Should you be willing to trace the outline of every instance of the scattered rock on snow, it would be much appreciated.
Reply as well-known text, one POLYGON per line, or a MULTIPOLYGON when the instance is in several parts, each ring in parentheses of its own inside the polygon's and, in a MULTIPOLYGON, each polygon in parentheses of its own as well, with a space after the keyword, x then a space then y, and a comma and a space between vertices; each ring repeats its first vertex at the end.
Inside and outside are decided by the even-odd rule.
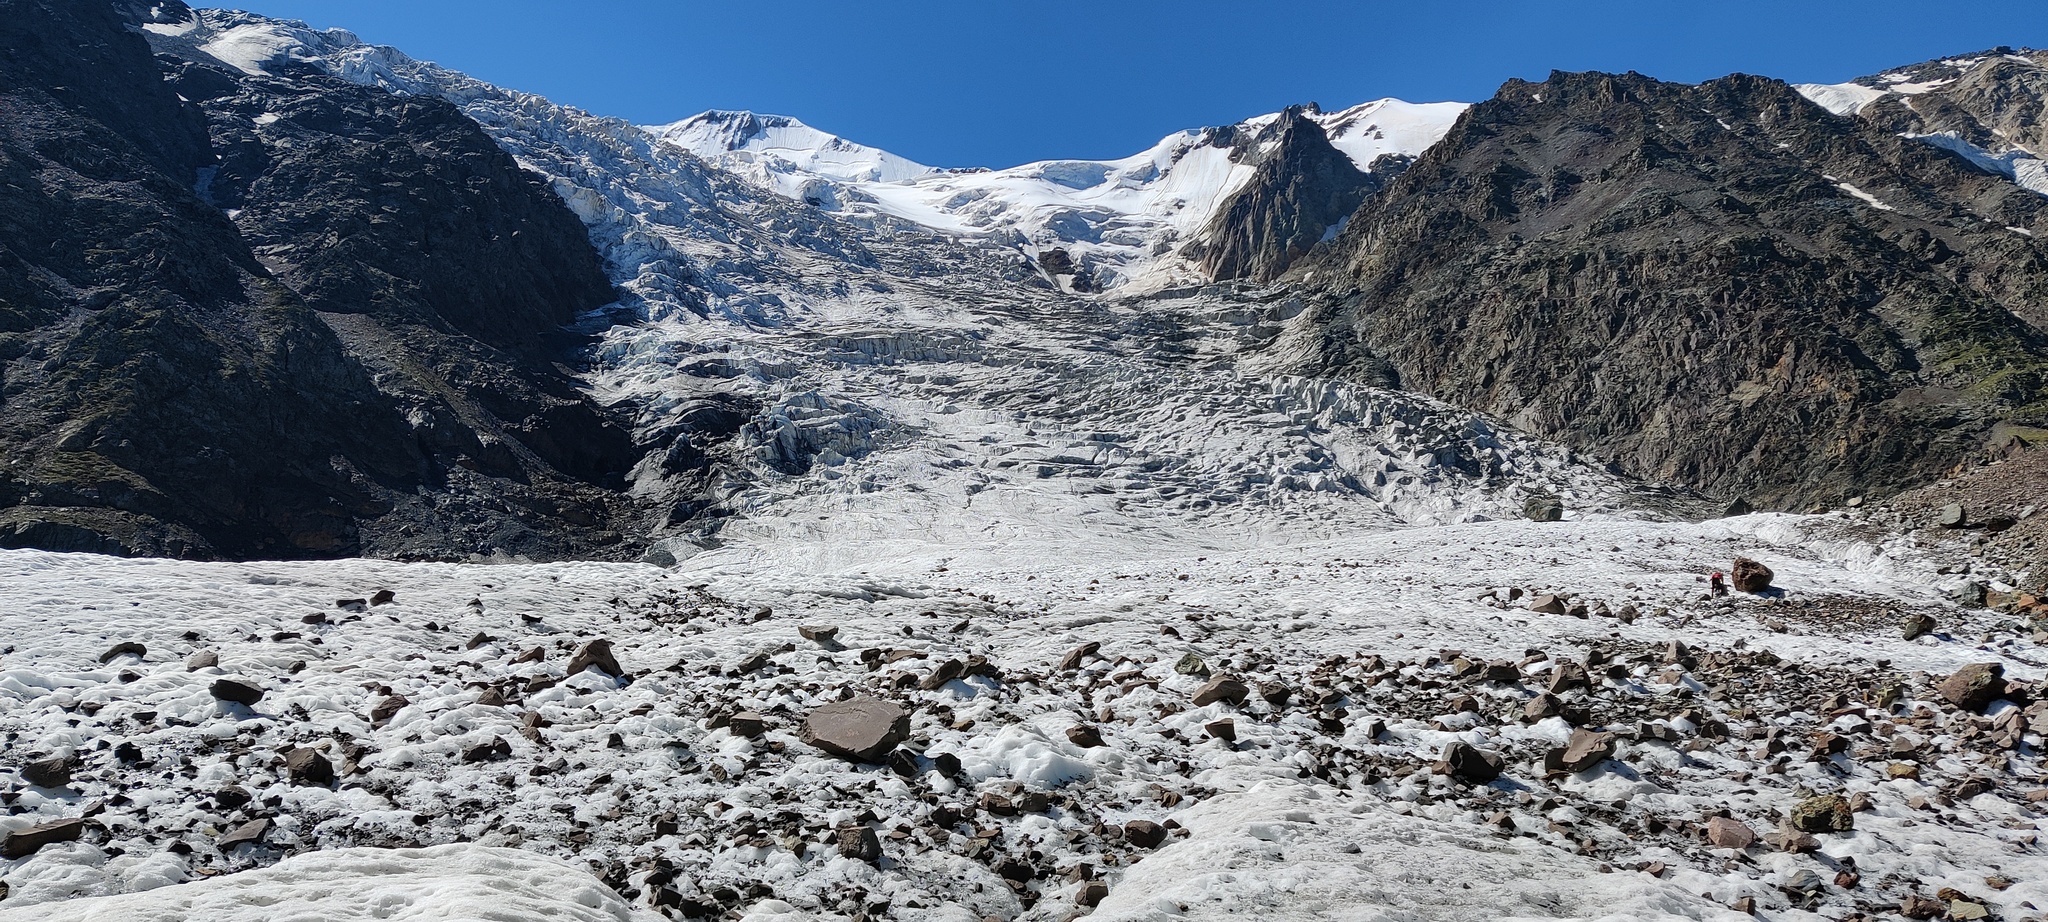
POLYGON ((1198 706, 1204 706, 1221 701, 1236 705, 1242 705, 1249 697, 1249 690, 1245 683, 1228 674, 1218 674, 1198 689, 1193 696, 1193 703, 1198 706))
POLYGON ((574 676, 594 667, 603 672, 616 678, 623 678, 625 674, 615 657, 610 643, 607 639, 599 638, 585 643, 571 659, 567 667, 567 675, 574 676))
POLYGON ((68 818, 42 823, 14 831, 0 838, 0 859, 12 860, 29 857, 45 846, 78 840, 83 836, 85 820, 81 818, 68 818))
POLYGON ((105 665, 122 656, 133 656, 140 660, 146 656, 146 646, 137 642, 129 641, 119 643, 110 648, 99 657, 99 663, 105 665))
POLYGON ((336 777, 333 764, 318 751, 310 748, 299 747, 286 754, 285 764, 290 781, 296 785, 323 786, 331 785, 336 777))
POLYGON ((839 829, 837 835, 840 854, 846 858, 871 863, 879 861, 883 854, 880 840, 874 829, 865 825, 849 825, 839 829))
POLYGON ((1105 742, 1097 728, 1089 725, 1076 725, 1068 729, 1067 736, 1070 742, 1082 748, 1098 748, 1104 746, 1105 742))
POLYGON ((801 736, 803 741, 842 758, 860 762, 879 763, 909 735, 909 714, 900 705, 870 697, 858 697, 850 700, 828 704, 815 709, 806 719, 801 736))
POLYGON ((1487 784, 1497 779, 1504 770, 1504 761, 1496 754, 1485 752, 1463 742, 1453 742, 1446 747, 1434 768, 1436 773, 1449 775, 1465 782, 1476 784, 1487 784))
POLYGON ((1584 729, 1575 729, 1566 746, 1554 749, 1546 754, 1546 770, 1575 773, 1585 771, 1612 757, 1617 749, 1617 736, 1610 732, 1600 732, 1584 729))
POLYGON ((1165 842, 1168 832, 1164 827, 1157 823, 1147 820, 1134 820, 1126 823, 1123 828, 1124 838, 1134 846, 1147 849, 1156 848, 1165 842))
POLYGON ((252 684, 238 680, 222 678, 213 682, 210 687, 210 692, 214 698, 253 707, 265 695, 262 689, 252 684))
POLYGON ((1713 817, 1706 823, 1705 834, 1708 843, 1714 847, 1741 850, 1751 847, 1756 841, 1756 835, 1747 825, 1737 820, 1726 817, 1713 817))
POLYGON ((254 844, 260 842, 270 827, 272 821, 263 817, 241 824, 215 840, 216 847, 225 852, 240 844, 254 844))
POLYGON ((1932 616, 1922 612, 1915 612, 1907 615, 1904 620, 1902 628, 1903 639, 1911 641, 1932 633, 1937 629, 1938 623, 1932 616))
POLYGON ((24 765, 20 771, 22 778, 37 786, 48 788, 60 788, 70 784, 74 773, 82 764, 77 754, 62 756, 55 756, 30 762, 24 765))

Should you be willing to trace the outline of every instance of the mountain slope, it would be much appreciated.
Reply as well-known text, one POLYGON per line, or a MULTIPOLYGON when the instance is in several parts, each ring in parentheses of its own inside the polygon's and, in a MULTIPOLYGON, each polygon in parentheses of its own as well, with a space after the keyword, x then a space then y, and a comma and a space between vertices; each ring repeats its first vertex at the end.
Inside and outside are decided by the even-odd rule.
POLYGON ((2047 278, 2034 228, 2048 233, 2048 202, 1937 148, 1824 110, 1777 81, 1738 76, 1687 87, 1641 77, 1560 73, 1539 84, 1514 81, 1463 117, 1449 135, 1356 216, 1340 240, 1296 276, 1322 293, 1316 309, 1281 352, 1299 367, 1345 372, 1422 391, 1503 417, 1524 430, 1561 439, 1638 474, 1780 505, 1825 501, 1922 482, 1971 454, 2000 422, 2040 420, 2048 377, 2048 344, 2030 299, 2047 278))
POLYGON ((116 5, 10 0, 0 23, 6 81, 4 285, 7 371, 3 440, 13 460, 0 496, 6 543, 127 553, 291 557, 363 553, 445 556, 513 549, 537 553, 594 552, 619 538, 597 524, 630 459, 627 440, 552 364, 568 345, 549 331, 613 297, 576 219, 452 106, 348 87, 272 83, 210 58, 166 74, 133 24, 157 34, 189 27, 194 15, 178 3, 116 5))

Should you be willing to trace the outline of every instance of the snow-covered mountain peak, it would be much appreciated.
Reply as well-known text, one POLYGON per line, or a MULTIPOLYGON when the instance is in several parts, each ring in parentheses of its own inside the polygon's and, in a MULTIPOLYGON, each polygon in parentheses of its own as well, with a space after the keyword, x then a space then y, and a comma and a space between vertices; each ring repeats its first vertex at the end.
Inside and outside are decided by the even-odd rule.
MULTIPOLYGON (((951 235, 998 238, 1038 259, 1060 250, 1051 265, 1075 270, 1055 273, 1075 290, 1139 293, 1208 280, 1180 255, 1185 245, 1252 176, 1260 151, 1239 142, 1273 125, 1286 113, 1271 113, 1226 126, 1178 131, 1142 152, 1117 160, 1048 160, 1002 169, 937 169, 809 127, 794 118, 714 110, 676 123, 645 129, 661 143, 683 150, 778 194, 857 220, 903 220, 951 235)), ((1367 173, 1386 155, 1415 156, 1441 138, 1467 106, 1461 103, 1418 104, 1383 98, 1328 114, 1312 105, 1297 110, 1324 130, 1334 146, 1367 173)))
POLYGON ((807 173, 838 180, 865 182, 900 182, 936 172, 933 168, 880 149, 859 144, 807 125, 795 118, 742 111, 712 110, 671 124, 647 128, 659 141, 681 148, 711 163, 726 165, 765 162, 771 171, 807 173))

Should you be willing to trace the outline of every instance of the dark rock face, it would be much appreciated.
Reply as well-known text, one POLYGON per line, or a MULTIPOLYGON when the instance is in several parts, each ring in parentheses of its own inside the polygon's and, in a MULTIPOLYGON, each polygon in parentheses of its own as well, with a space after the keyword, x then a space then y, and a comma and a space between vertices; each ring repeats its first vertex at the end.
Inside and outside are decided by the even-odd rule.
POLYGON ((1635 474, 1784 506, 1897 489, 1929 479, 1974 451, 1998 421, 2040 417, 2048 384, 2048 336, 2022 319, 2048 274, 2042 243, 2006 227, 2048 229, 2048 202, 1937 148, 1819 108, 1781 82, 1739 75, 1689 87, 1628 75, 1556 74, 1541 84, 1516 81, 1465 114, 1445 138, 1358 212, 1342 236, 1297 267, 1319 293, 1312 342, 1297 343, 1315 368, 1432 393, 1598 455, 1635 474))
POLYGON ((1328 232, 1356 210, 1362 201, 1381 186, 1381 177, 1359 170, 1346 155, 1331 146, 1323 129, 1298 107, 1289 107, 1271 126, 1237 142, 1233 154, 1240 157, 1271 144, 1251 179, 1221 206, 1188 252, 1216 280, 1248 279, 1263 282, 1274 280, 1324 238, 1328 232))
POLYGON ((565 206, 453 106, 345 84, 313 73, 252 77, 169 43, 159 58, 127 19, 182 20, 183 5, 0 0, 0 322, 0 358, 6 362, 0 444, 16 462, 0 479, 0 546, 197 557, 458 556, 504 550, 539 557, 629 554, 610 525, 635 514, 615 488, 638 454, 622 427, 581 393, 561 366, 578 347, 561 325, 614 299, 582 227, 565 206))

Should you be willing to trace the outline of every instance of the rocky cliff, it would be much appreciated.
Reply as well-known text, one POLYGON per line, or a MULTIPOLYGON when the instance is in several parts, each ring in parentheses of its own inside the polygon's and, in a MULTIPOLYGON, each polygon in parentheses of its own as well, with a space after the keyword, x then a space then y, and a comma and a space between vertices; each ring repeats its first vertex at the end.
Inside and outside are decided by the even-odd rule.
POLYGON ((1233 156, 1258 163, 1252 178, 1223 202, 1187 252, 1212 279, 1271 281, 1328 236, 1382 183, 1384 175, 1363 171, 1330 143, 1321 126, 1306 117, 1302 107, 1288 107, 1269 125, 1238 140, 1233 156))
POLYGON ((1496 414, 1527 431, 1560 439, 1636 473, 1780 507, 1915 485, 1971 455, 2000 427, 2039 421, 2048 409, 2048 343, 2040 313, 2048 200, 1951 152, 1857 118, 1833 115, 1778 81, 1739 75, 1688 87, 1631 75, 1556 74, 1542 83, 1515 81, 1465 114, 1446 138, 1357 214, 1343 234, 1289 276, 1314 294, 1312 308, 1285 344, 1299 367, 1394 383, 1496 414))
POLYGON ((614 299, 582 226, 564 205, 449 104, 343 85, 309 73, 276 80, 203 58, 155 57, 138 24, 174 25, 189 14, 181 5, 0 1, 0 354, 7 361, 0 439, 10 462, 0 481, 0 543, 121 553, 282 558, 366 553, 438 557, 505 551, 546 556, 605 553, 621 540, 608 526, 631 517, 615 491, 636 455, 629 439, 557 364, 575 353, 561 325, 614 299))

